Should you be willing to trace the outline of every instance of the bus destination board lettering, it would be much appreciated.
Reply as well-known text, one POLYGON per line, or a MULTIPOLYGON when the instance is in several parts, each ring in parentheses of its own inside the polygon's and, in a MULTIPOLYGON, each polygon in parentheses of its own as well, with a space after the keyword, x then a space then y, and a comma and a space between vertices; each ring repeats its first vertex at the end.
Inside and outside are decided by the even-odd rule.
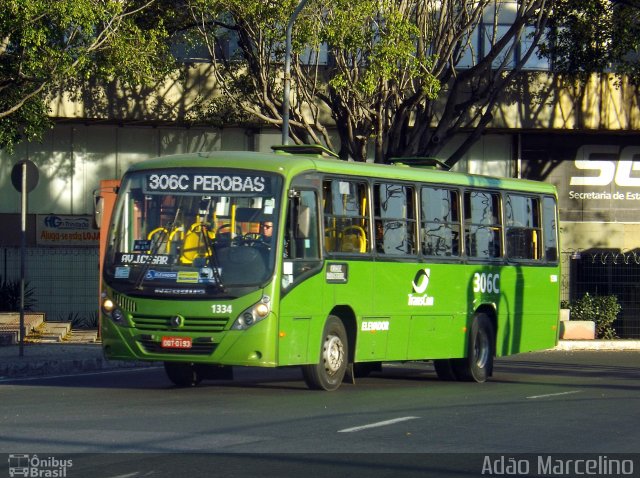
POLYGON ((146 176, 145 193, 173 192, 178 193, 265 193, 270 191, 270 183, 269 178, 259 175, 222 174, 176 173, 154 173, 146 176))

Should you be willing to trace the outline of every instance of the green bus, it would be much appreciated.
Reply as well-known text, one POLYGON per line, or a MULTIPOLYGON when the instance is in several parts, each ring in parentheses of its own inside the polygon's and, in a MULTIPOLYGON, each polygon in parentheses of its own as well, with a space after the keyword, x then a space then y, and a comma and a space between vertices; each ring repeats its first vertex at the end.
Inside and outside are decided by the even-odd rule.
POLYGON ((274 153, 220 152, 177 155, 143 161, 130 167, 121 181, 108 231, 101 288, 101 338, 107 359, 162 361, 169 379, 178 386, 193 386, 203 379, 232 378, 232 366, 282 367, 301 366, 306 384, 313 389, 336 390, 344 380, 379 369, 383 361, 433 361, 439 379, 484 382, 492 373, 494 357, 554 347, 558 340, 559 276, 557 196, 554 186, 545 183, 456 173, 412 164, 411 158, 388 165, 347 162, 326 155, 320 147, 274 147, 274 153))

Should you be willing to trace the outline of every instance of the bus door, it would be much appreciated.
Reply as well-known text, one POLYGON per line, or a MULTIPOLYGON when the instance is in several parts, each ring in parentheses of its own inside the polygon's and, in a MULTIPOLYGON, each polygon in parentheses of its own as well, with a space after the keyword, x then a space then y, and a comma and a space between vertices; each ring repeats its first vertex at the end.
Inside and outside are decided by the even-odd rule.
POLYGON ((324 321, 319 319, 323 315, 326 288, 324 282, 320 252, 318 201, 318 194, 315 190, 291 188, 289 195, 282 247, 281 290, 279 342, 279 365, 301 364, 317 360, 317 343, 310 340, 317 328, 321 331, 324 321))

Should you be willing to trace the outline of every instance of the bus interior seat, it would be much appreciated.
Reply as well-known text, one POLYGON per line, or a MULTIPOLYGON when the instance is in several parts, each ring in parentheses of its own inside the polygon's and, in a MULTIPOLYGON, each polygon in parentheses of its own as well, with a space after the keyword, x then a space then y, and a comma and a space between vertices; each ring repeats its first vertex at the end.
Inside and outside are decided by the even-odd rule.
POLYGON ((200 257, 207 257, 211 254, 207 249, 206 243, 204 235, 206 234, 209 240, 213 240, 214 235, 212 231, 210 231, 206 224, 200 222, 196 222, 191 225, 188 231, 184 236, 180 253, 180 263, 185 264, 192 264, 195 258, 200 257))
POLYGON ((367 238, 365 230, 359 226, 347 226, 342 232, 340 247, 341 252, 350 252, 365 253, 367 250, 367 238))
POLYGON ((365 253, 367 250, 367 238, 365 230, 359 226, 349 226, 338 232, 335 228, 330 228, 325 230, 325 249, 329 252, 365 253))

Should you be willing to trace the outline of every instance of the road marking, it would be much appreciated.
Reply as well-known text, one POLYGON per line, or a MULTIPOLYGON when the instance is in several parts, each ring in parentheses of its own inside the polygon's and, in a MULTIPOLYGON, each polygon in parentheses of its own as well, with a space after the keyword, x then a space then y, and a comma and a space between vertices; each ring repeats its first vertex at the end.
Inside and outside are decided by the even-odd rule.
POLYGON ((551 397, 567 395, 578 393, 582 392, 578 390, 576 391, 572 391, 556 393, 540 395, 525 397, 528 399, 534 399, 551 397))
POLYGON ((390 425, 401 422, 421 418, 414 416, 409 416, 383 421, 369 424, 350 428, 339 430, 338 433, 344 433, 355 432, 367 429, 381 427, 390 425))

